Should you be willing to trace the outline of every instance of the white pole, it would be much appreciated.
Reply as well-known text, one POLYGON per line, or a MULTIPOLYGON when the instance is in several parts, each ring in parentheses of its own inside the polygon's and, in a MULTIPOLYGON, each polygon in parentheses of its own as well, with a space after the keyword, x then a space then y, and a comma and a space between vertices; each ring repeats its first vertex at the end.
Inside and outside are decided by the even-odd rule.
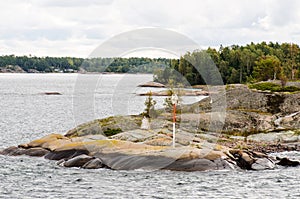
POLYGON ((178 102, 178 98, 176 94, 173 94, 171 98, 171 101, 173 105, 173 134, 172 145, 174 149, 175 147, 175 132, 176 116, 176 105, 178 102))

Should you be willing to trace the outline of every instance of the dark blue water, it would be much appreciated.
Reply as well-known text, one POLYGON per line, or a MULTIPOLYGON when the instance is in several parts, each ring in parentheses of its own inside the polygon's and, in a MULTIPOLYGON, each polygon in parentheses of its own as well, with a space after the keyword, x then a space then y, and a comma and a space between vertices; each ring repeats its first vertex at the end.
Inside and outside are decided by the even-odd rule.
MULTIPOLYGON (((23 156, 17 157, 0 156, 0 198, 300 198, 300 168, 279 168, 275 170, 254 172, 250 171, 227 171, 199 172, 143 171, 115 171, 102 169, 96 170, 87 170, 72 168, 65 168, 57 166, 54 161, 49 161, 42 158, 31 158, 23 156)), ((74 119, 73 99, 74 89, 76 82, 76 74, 0 74, 0 109, 1 113, 0 124, 0 148, 27 142, 53 132, 64 133, 78 124, 89 120, 89 118, 79 117, 79 119, 74 119), (63 94, 50 96, 40 94, 47 91, 55 91, 63 94)), ((135 96, 136 88, 131 85, 151 80, 152 75, 107 75, 101 77, 98 82, 94 97, 95 96, 94 117, 103 117, 116 114, 138 113, 142 111, 144 98, 135 96), (121 104, 122 109, 113 103, 116 90, 120 90, 120 81, 124 95, 130 95, 121 104), (127 86, 123 82, 129 82, 127 86)), ((281 154, 300 159, 300 152, 281 154)), ((162 102, 163 99, 156 99, 162 102)))

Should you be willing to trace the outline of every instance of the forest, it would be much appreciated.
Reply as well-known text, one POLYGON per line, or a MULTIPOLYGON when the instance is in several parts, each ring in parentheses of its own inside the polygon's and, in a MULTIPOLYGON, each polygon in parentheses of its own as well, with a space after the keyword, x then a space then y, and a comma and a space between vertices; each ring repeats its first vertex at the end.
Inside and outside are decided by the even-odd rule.
POLYGON ((167 83, 170 81, 180 82, 182 75, 191 85, 200 84, 220 84, 219 77, 225 84, 236 83, 248 83, 260 81, 275 80, 280 80, 284 81, 291 80, 296 80, 300 78, 300 50, 298 44, 286 43, 271 43, 262 42, 257 44, 252 43, 244 46, 235 45, 224 47, 221 45, 219 49, 209 48, 203 51, 197 50, 193 52, 188 52, 178 60, 176 59, 170 60, 170 66, 164 70, 155 71, 155 80, 162 83, 167 83), (215 69, 209 68, 209 66, 215 65, 215 69), (203 77, 204 75, 206 78, 206 82, 203 77), (209 62, 211 59, 213 63, 209 62), (210 56, 210 60, 209 60, 208 55, 210 56))
POLYGON ((180 82, 185 81, 192 85, 200 84, 243 83, 271 80, 279 80, 283 81, 292 80, 299 80, 300 76, 300 49, 298 45, 293 43, 278 43, 268 42, 255 43, 251 43, 243 46, 235 45, 223 47, 222 45, 217 49, 211 47, 205 50, 196 50, 192 52, 188 52, 180 57, 180 59, 156 58, 137 57, 127 58, 87 58, 87 59, 71 57, 47 57, 25 56, 6 55, 0 56, 0 69, 10 66, 17 66, 26 72, 85 72, 103 72, 126 73, 153 73, 155 81, 163 83, 170 83, 170 81, 180 82))

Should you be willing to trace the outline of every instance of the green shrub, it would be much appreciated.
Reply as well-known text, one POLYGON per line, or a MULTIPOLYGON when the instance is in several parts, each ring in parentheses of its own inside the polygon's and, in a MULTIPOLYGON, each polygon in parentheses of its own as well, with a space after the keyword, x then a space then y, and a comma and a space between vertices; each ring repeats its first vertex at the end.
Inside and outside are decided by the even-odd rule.
POLYGON ((268 90, 272 92, 293 92, 300 91, 300 87, 290 86, 283 87, 277 84, 269 82, 263 82, 261 83, 253 84, 249 85, 250 90, 251 89, 255 89, 259 90, 264 91, 268 90))
POLYGON ((286 92, 293 92, 300 91, 300 88, 295 86, 287 86, 283 88, 283 91, 286 92))
POLYGON ((265 90, 274 91, 274 92, 281 89, 281 86, 277 84, 269 82, 265 82, 261 83, 253 84, 249 85, 249 88, 254 89, 265 91, 265 90))
POLYGON ((107 136, 112 136, 117 134, 123 131, 119 128, 115 129, 112 129, 108 128, 108 129, 104 131, 104 134, 107 136))

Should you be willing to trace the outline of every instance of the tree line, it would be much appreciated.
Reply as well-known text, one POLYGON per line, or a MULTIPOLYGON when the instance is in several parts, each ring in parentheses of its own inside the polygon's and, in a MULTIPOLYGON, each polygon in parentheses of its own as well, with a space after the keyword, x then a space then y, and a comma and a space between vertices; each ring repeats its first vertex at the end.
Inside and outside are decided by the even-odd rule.
POLYGON ((198 84, 243 83, 271 80, 275 79, 284 81, 291 80, 295 80, 300 78, 300 49, 298 45, 293 43, 283 43, 263 42, 255 44, 254 42, 243 46, 235 45, 223 47, 222 45, 217 49, 213 48, 209 48, 205 50, 196 50, 193 52, 188 52, 180 57, 180 59, 156 58, 152 59, 143 57, 121 58, 90 58, 86 59, 71 57, 44 57, 8 55, 0 56, 0 69, 11 65, 20 67, 27 72, 43 72, 74 71, 85 70, 89 72, 141 73, 154 73, 154 80, 163 83, 182 82, 193 85, 198 84))
POLYGON ((298 44, 288 43, 282 43, 282 44, 270 42, 269 43, 263 42, 255 44, 253 42, 244 46, 235 45, 224 47, 221 45, 219 49, 209 48, 206 50, 197 50, 193 52, 187 52, 185 55, 181 56, 179 60, 175 59, 170 60, 170 67, 164 70, 156 71, 154 77, 156 81, 163 83, 168 83, 171 81, 180 82, 186 80, 190 85, 201 84, 219 84, 220 75, 224 84, 237 83, 244 83, 260 81, 275 80, 280 80, 284 81, 291 80, 295 80, 300 78, 300 50, 298 44), (207 58, 209 54, 211 59, 207 58), (215 68, 211 67, 215 64, 215 68))
POLYGON ((66 72, 84 70, 88 72, 99 72, 132 73, 152 73, 156 69, 168 67, 169 63, 169 59, 165 58, 157 58, 153 59, 141 57, 142 58, 131 57, 133 58, 87 58, 87 59, 71 57, 47 57, 25 56, 5 55, 0 57, 0 69, 9 66, 18 66, 26 72, 45 72, 49 73, 54 72, 66 72))
POLYGON ((18 66, 26 72, 32 72, 30 71, 41 72, 50 72, 61 71, 65 71, 68 69, 78 70, 81 65, 84 59, 80 58, 68 57, 49 57, 23 56, 7 55, 3 55, 5 56, 0 56, 0 67, 14 66, 18 66))

